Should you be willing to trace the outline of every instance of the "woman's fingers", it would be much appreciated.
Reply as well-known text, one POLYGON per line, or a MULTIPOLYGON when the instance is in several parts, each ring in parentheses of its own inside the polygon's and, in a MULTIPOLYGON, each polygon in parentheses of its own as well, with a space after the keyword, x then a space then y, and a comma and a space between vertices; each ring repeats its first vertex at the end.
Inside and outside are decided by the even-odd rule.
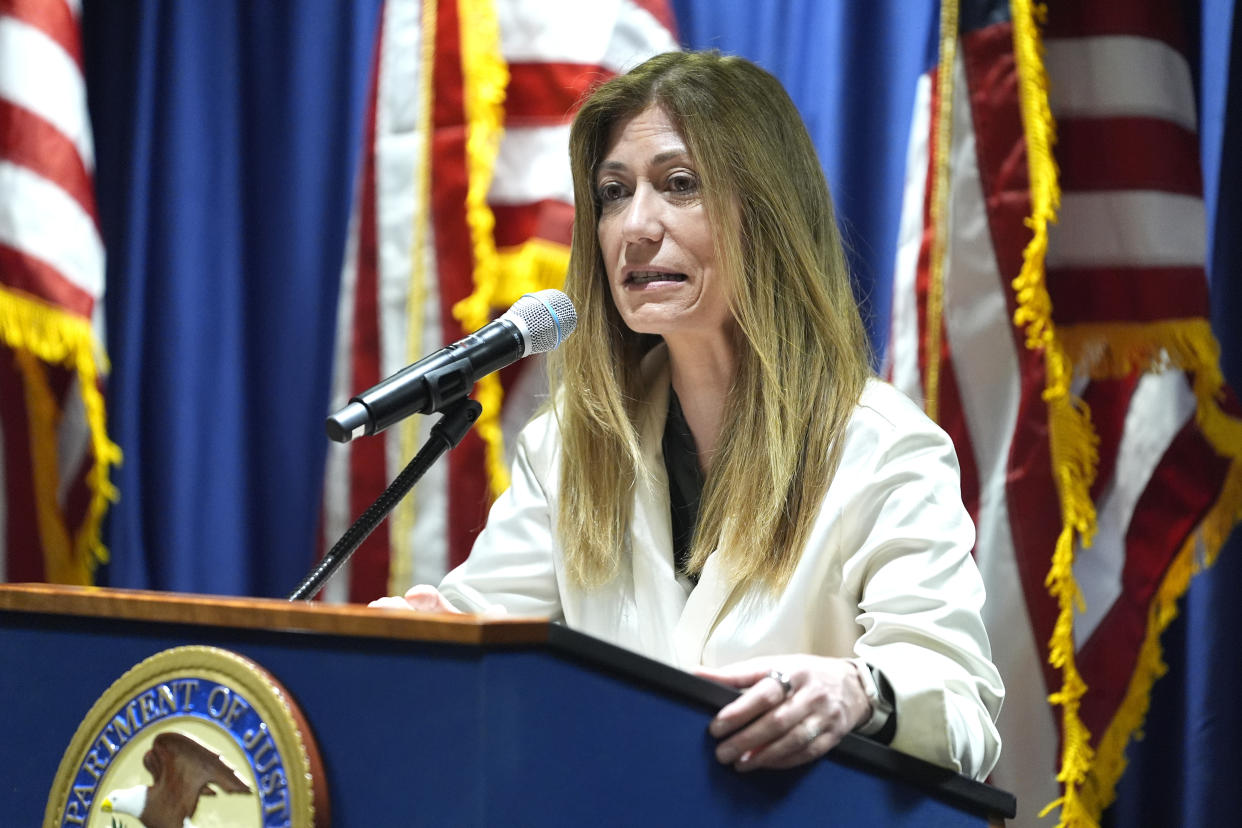
POLYGON ((403 597, 397 596, 386 596, 370 601, 368 606, 375 608, 387 608, 409 610, 410 606, 403 597))
POLYGON ((810 704, 811 698, 808 694, 799 692, 799 687, 806 678, 806 674, 769 670, 761 674, 756 682, 736 700, 722 708, 709 727, 711 734, 722 740, 717 749, 717 760, 727 764, 738 763, 739 768, 748 766, 760 752, 788 743, 789 732, 814 712, 810 704))
POLYGON ((755 752, 739 770, 753 770, 761 767, 774 768, 789 768, 812 761, 823 755, 840 741, 840 735, 815 723, 815 717, 808 717, 798 726, 790 730, 782 738, 760 751, 755 752))
POLYGON ((816 759, 836 745, 861 719, 868 705, 850 665, 847 660, 806 656, 783 656, 698 672, 705 677, 746 688, 738 698, 721 709, 709 726, 710 734, 721 740, 716 749, 717 760, 741 770, 793 767, 816 759))
POLYGON ((716 668, 699 667, 694 671, 700 676, 734 687, 745 688, 755 685, 759 680, 767 675, 771 669, 771 660, 750 660, 716 668))
POLYGON ((461 613, 442 596, 434 586, 421 584, 410 588, 405 594, 404 599, 411 609, 427 612, 461 613))
POLYGON ((380 608, 390 608, 437 613, 461 613, 442 596, 435 587, 428 585, 416 585, 407 591, 404 596, 386 596, 369 602, 368 606, 380 608))
MULTIPOLYGON (((792 681, 786 674, 772 675, 765 672, 751 680, 748 688, 739 697, 722 708, 709 726, 712 735, 721 738, 758 719, 785 702, 794 692, 792 681)), ((768 729, 779 728, 780 724, 768 723, 768 729)))

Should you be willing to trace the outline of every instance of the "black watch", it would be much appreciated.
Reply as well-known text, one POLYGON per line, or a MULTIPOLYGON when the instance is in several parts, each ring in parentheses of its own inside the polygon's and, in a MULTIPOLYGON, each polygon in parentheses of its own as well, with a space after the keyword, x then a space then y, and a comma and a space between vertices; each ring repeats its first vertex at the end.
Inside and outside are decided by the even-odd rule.
POLYGON ((862 685, 871 707, 871 716, 855 728, 855 732, 886 744, 891 741, 896 729, 895 695, 889 682, 881 671, 860 658, 851 659, 857 668, 862 685))

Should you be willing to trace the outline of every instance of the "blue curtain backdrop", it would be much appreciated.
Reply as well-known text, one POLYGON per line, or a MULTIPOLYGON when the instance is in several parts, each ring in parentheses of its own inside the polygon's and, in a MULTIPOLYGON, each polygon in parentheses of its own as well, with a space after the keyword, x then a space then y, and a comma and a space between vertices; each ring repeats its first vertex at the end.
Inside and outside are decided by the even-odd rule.
MULTIPOLYGON (((179 2, 84 0, 86 73, 98 155, 97 191, 108 260, 109 415, 112 432, 126 454, 115 480, 122 493, 106 530, 114 561, 102 578, 114 585, 228 594, 284 595, 310 563, 317 528, 336 296, 379 0, 316 0, 179 2)), ((752 58, 783 79, 817 142, 849 242, 861 299, 878 352, 882 350, 914 80, 934 59, 938 6, 935 0, 785 0, 672 0, 682 40, 690 48, 715 47, 752 58)), ((1215 568, 1195 581, 1165 642, 1171 672, 1157 684, 1145 733, 1108 821, 1119 826, 1229 824, 1234 807, 1223 774, 1239 767, 1239 656, 1220 637, 1242 627, 1242 604, 1231 593, 1242 580, 1242 538, 1234 537, 1215 568)), ((1196 63, 1211 244, 1213 318, 1231 383, 1242 389, 1242 241, 1242 161, 1234 148, 1242 147, 1242 69, 1233 0, 1202 0, 1196 63)))
POLYGON ((86 1, 83 23, 89 98, 98 154, 97 191, 108 260, 106 310, 113 368, 109 384, 109 426, 126 455, 114 478, 123 497, 112 511, 106 534, 114 562, 104 577, 117 586, 271 596, 288 594, 312 561, 326 447, 322 424, 328 400, 337 293, 379 3, 336 0, 169 2, 86 1))

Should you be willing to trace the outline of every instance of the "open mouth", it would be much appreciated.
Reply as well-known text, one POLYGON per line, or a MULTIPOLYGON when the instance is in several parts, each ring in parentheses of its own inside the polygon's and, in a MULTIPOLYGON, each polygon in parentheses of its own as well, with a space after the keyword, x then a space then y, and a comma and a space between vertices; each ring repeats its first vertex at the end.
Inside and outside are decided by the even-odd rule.
POLYGON ((660 272, 652 271, 633 271, 626 277, 626 284, 635 285, 644 285, 659 282, 684 282, 687 278, 685 274, 679 273, 660 272))

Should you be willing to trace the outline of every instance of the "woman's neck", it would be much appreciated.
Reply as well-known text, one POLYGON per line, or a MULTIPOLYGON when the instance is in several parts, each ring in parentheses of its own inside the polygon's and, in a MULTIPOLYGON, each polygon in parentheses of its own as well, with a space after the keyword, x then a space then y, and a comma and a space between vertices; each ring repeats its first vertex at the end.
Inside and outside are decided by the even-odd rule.
POLYGON ((700 467, 704 474, 708 471, 717 448, 724 417, 726 399, 735 379, 736 369, 736 354, 732 343, 726 336, 706 341, 700 339, 668 341, 671 383, 680 403, 687 424, 694 438, 700 467))

